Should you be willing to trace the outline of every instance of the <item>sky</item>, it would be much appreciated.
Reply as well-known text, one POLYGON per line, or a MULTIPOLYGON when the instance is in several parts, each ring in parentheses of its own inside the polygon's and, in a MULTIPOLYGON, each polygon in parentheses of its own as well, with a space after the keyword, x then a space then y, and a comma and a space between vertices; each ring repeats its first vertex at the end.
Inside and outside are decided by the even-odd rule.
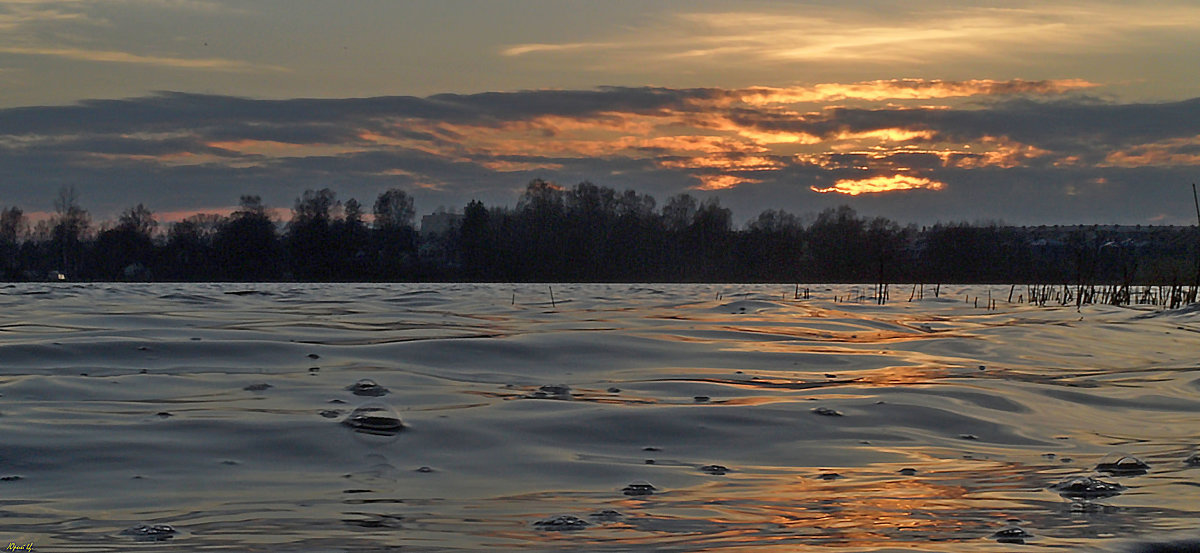
POLYGON ((414 197, 418 213, 460 209, 471 200, 512 207, 529 180, 542 178, 566 187, 582 182, 652 194, 662 206, 675 193, 718 198, 740 224, 768 208, 807 217, 839 204, 904 223, 999 222, 1010 224, 1196 224, 1191 184, 1200 179, 1200 4, 1173 0, 1149 2, 972 2, 777 1, 365 0, 0 0, 0 206, 16 205, 35 218, 50 213, 60 189, 74 187, 80 203, 100 223, 141 202, 166 222, 199 212, 229 213, 243 194, 258 195, 284 217, 305 189, 330 188, 369 207, 383 190, 400 187, 414 197))

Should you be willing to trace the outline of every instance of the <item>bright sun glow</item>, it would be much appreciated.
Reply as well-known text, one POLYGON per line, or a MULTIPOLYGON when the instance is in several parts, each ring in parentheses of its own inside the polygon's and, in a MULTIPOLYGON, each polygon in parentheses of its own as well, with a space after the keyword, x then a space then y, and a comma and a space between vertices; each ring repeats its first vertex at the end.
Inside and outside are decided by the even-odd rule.
POLYGON ((891 176, 878 176, 865 179, 846 179, 837 181, 834 186, 825 188, 810 187, 813 191, 821 193, 838 193, 852 196, 893 191, 917 189, 940 190, 946 187, 944 183, 925 178, 906 175, 893 175, 891 176))

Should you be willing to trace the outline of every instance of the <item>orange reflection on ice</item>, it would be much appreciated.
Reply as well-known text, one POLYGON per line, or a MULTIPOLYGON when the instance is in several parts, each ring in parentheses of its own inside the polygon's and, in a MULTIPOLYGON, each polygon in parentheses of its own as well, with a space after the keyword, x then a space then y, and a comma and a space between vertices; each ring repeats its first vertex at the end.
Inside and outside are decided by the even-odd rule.
POLYGON ((853 196, 865 194, 917 189, 940 190, 946 187, 944 183, 921 177, 906 175, 893 175, 891 176, 878 176, 865 179, 846 179, 837 181, 832 187, 820 188, 814 186, 809 189, 821 193, 838 193, 853 196))

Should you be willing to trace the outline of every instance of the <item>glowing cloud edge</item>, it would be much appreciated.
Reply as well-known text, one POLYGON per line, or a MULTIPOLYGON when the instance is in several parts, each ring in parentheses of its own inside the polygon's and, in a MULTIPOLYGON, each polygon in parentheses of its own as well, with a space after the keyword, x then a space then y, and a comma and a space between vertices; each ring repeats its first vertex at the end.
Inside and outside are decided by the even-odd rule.
POLYGON ((837 181, 832 187, 820 188, 815 186, 809 187, 812 191, 820 193, 837 193, 851 196, 880 193, 895 191, 920 189, 933 190, 941 190, 945 188, 945 183, 921 177, 906 175, 893 175, 889 176, 877 176, 864 179, 844 179, 837 181))

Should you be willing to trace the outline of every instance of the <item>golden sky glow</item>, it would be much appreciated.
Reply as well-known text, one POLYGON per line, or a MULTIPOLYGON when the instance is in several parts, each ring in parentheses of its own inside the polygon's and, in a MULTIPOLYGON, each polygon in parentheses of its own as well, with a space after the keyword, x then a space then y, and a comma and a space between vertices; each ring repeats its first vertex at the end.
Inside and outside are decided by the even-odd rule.
POLYGON ((811 187, 813 191, 821 193, 835 193, 856 196, 862 194, 872 194, 895 191, 916 189, 939 190, 945 187, 945 184, 925 178, 906 175, 892 175, 890 176, 879 176, 862 179, 846 179, 837 181, 834 186, 825 188, 811 187))
POLYGON ((139 55, 127 52, 80 49, 72 48, 33 48, 9 46, 0 48, 0 54, 12 54, 54 57, 81 61, 149 65, 194 70, 206 70, 236 72, 269 71, 286 71, 286 68, 257 65, 236 60, 213 58, 189 58, 139 55))
POLYGON ((779 88, 753 87, 740 92, 739 100, 752 105, 797 103, 808 102, 832 102, 850 99, 875 101, 892 100, 925 100, 964 97, 970 96, 1029 92, 1040 93, 1059 93, 1095 87, 1099 85, 1080 79, 1064 79, 1044 81, 1006 81, 984 80, 951 81, 912 79, 893 79, 844 84, 836 83, 824 83, 806 87, 779 88))
POLYGON ((588 40, 546 41, 510 44, 500 50, 505 57, 543 57, 582 62, 594 71, 606 71, 623 62, 666 71, 673 64, 697 68, 734 62, 771 68, 797 63, 824 68, 833 64, 955 66, 969 62, 1006 65, 1033 53, 1060 55, 1113 52, 1134 46, 1132 36, 1177 33, 1200 26, 1200 7, 1174 2, 1159 4, 1053 4, 1029 8, 959 3, 948 9, 935 3, 911 4, 907 10, 849 4, 841 8, 788 10, 734 9, 675 13, 645 20, 588 40))
POLYGON ((976 1, 797 3, 757 1, 655 2, 636 5, 526 0, 491 2, 308 3, 300 10, 292 0, 121 0, 0 0, 0 198, 43 212, 62 182, 77 183, 102 218, 119 212, 135 199, 165 213, 233 203, 241 193, 261 193, 268 204, 289 205, 304 188, 338 187, 345 197, 369 198, 392 186, 412 190, 419 209, 465 205, 471 198, 506 206, 531 178, 638 189, 663 199, 679 192, 720 197, 743 221, 763 209, 818 210, 843 203, 900 211, 880 213, 900 219, 942 220, 955 218, 1058 222, 1066 204, 1078 219, 1191 222, 1195 215, 1180 207, 1165 220, 1156 206, 1179 206, 1170 183, 1195 180, 1200 92, 1200 5, 1184 0, 999 5, 976 1), (1032 205, 1005 196, 1016 186, 1067 202, 1032 205), (920 200, 871 204, 878 197, 920 200))
MULTIPOLYGON (((813 167, 835 177, 831 186, 808 184, 806 189, 825 195, 850 197, 920 190, 943 191, 947 183, 933 174, 940 170, 1013 169, 1044 160, 1060 166, 1079 164, 1080 156, 1062 154, 1008 136, 985 133, 950 141, 934 123, 954 105, 897 107, 891 101, 1006 97, 1015 94, 1057 94, 1096 86, 1083 80, 1035 81, 972 80, 962 82, 903 79, 842 84, 828 83, 786 89, 761 87, 724 91, 699 91, 672 105, 647 110, 613 109, 519 117, 499 122, 490 119, 446 121, 426 117, 393 115, 383 122, 339 133, 354 140, 339 142, 333 139, 285 141, 256 138, 235 138, 202 142, 209 150, 156 155, 111 153, 97 155, 173 166, 221 164, 238 168, 268 168, 288 159, 388 155, 400 150, 444 163, 473 165, 501 174, 567 170, 571 160, 596 159, 642 160, 657 168, 687 175, 689 188, 700 191, 727 191, 757 186, 788 168, 813 167), (852 110, 826 107, 831 98, 867 102, 852 110)), ((1197 139, 1188 137, 1111 152, 1104 159, 1110 166, 1142 166, 1154 163, 1196 164, 1196 156, 1179 152, 1197 139)), ((452 181, 417 169, 383 164, 375 170, 379 176, 403 178, 416 188, 434 191, 452 187, 452 181)), ((158 140, 187 140, 185 132, 155 134, 158 140)))
MULTIPOLYGON (((868 100, 926 99, 1019 93, 1027 91, 1055 93, 1094 86, 1086 81, 984 81, 954 82, 905 79, 844 84, 829 83, 794 89, 755 88, 717 93, 689 99, 678 109, 660 109, 642 113, 606 111, 577 116, 544 115, 495 124, 444 123, 413 119, 395 121, 395 128, 451 138, 457 146, 450 150, 415 139, 365 130, 357 132, 363 151, 401 147, 479 164, 497 172, 509 172, 563 169, 563 162, 497 158, 524 156, 531 152, 554 157, 589 158, 621 157, 650 160, 660 168, 690 172, 696 190, 727 190, 762 182, 761 173, 781 170, 800 159, 831 169, 853 160, 849 167, 859 170, 905 173, 861 179, 841 179, 832 187, 810 189, 849 196, 917 189, 940 190, 945 183, 916 174, 920 171, 892 159, 901 156, 926 155, 937 159, 938 167, 1011 167, 1049 152, 1002 137, 982 136, 972 145, 944 143, 932 129, 888 125, 875 128, 833 130, 826 136, 791 128, 773 128, 764 124, 756 113, 793 124, 830 117, 826 111, 812 111, 817 101, 833 98, 868 100)), ((263 141, 210 144, 246 154, 264 155, 263 141)), ((280 151, 299 147, 271 144, 280 151)))

